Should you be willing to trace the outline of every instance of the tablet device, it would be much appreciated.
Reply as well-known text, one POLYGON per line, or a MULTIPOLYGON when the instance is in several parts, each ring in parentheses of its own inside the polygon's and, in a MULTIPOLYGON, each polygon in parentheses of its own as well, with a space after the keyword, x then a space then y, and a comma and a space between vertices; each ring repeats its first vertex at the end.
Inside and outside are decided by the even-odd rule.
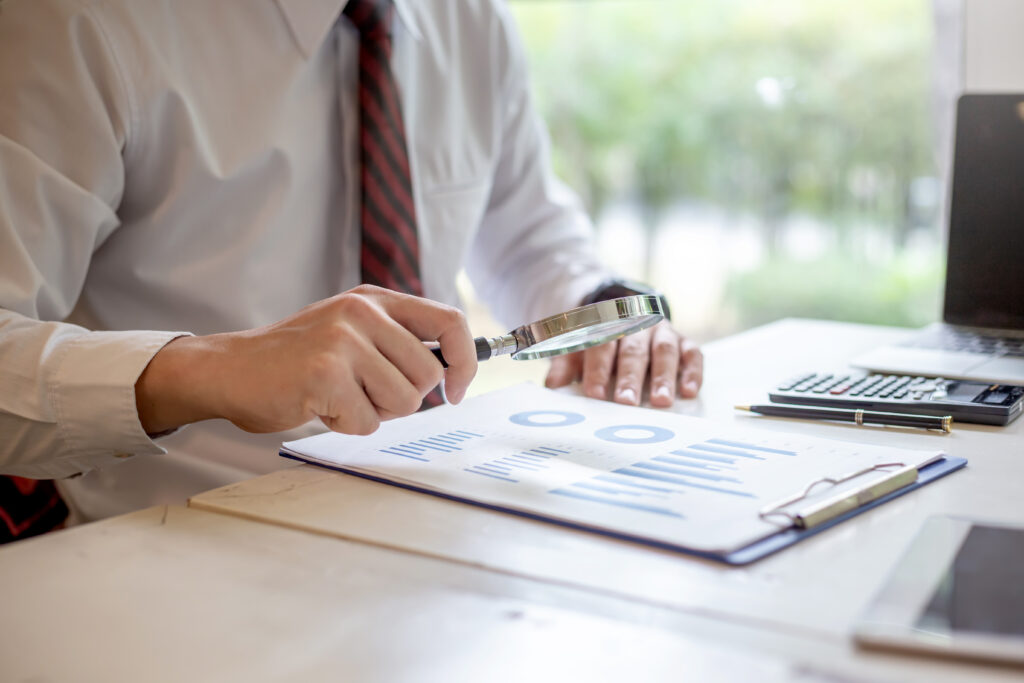
POLYGON ((855 638, 862 646, 924 652, 962 658, 992 660, 1024 666, 1024 528, 950 517, 934 517, 929 519, 891 573, 883 587, 855 626, 855 638))

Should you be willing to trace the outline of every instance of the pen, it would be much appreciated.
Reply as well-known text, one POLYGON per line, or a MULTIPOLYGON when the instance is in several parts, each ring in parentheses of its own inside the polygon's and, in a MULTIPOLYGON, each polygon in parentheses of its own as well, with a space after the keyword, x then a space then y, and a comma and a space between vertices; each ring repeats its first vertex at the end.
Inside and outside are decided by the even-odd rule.
POLYGON ((952 417, 871 411, 859 409, 846 409, 814 406, 767 404, 761 405, 736 405, 736 409, 771 416, 852 422, 858 425, 871 424, 911 427, 940 430, 947 433, 952 431, 952 417))

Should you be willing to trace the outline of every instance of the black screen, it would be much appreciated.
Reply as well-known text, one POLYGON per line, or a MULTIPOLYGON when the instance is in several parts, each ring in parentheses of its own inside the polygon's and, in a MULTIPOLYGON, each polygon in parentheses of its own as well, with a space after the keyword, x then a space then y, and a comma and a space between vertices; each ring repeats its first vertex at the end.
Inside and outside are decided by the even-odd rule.
POLYGON ((962 96, 958 102, 951 202, 944 318, 949 323, 973 326, 1024 329, 1024 95, 990 95, 972 94, 962 96))
POLYGON ((926 630, 939 632, 968 631, 1005 635, 1024 635, 1024 530, 1000 527, 976 526, 971 528, 955 559, 920 617, 917 625, 926 630))

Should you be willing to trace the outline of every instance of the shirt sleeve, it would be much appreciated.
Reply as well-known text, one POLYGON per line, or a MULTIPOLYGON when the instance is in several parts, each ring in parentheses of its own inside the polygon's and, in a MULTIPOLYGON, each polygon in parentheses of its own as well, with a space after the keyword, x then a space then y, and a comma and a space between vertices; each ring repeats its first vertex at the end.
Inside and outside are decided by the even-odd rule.
POLYGON ((612 274, 597 258, 592 227, 577 196, 555 177, 551 167, 548 134, 532 102, 525 54, 512 17, 503 5, 498 8, 502 39, 493 45, 495 63, 500 70, 503 114, 501 148, 487 208, 470 251, 467 267, 469 279, 500 321, 511 327, 578 306, 583 297, 612 274))
POLYGON ((157 350, 182 332, 96 332, 63 322, 78 300, 93 254, 120 224, 116 212, 124 187, 123 151, 128 137, 130 108, 117 66, 104 34, 88 10, 68 1, 5 2, 0 10, 0 388, 0 472, 38 478, 59 478, 96 468, 131 454, 164 452, 143 431, 135 408, 134 383, 157 350))

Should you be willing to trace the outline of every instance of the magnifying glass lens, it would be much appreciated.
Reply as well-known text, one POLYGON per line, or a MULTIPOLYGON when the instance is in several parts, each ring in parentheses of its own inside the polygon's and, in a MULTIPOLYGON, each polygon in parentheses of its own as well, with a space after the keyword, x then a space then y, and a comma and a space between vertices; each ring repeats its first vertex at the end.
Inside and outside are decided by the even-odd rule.
MULTIPOLYGON (((505 335, 493 338, 479 337, 474 340, 479 361, 510 353, 515 360, 532 360, 570 353, 608 342, 655 325, 665 317, 659 297, 651 295, 633 295, 588 304, 520 327, 505 335)), ((431 350, 444 367, 449 367, 438 347, 431 350)))
POLYGON ((528 360, 545 358, 581 350, 611 341, 654 325, 664 317, 659 315, 644 315, 592 324, 584 328, 568 331, 544 340, 539 340, 531 345, 512 354, 514 360, 528 360))

